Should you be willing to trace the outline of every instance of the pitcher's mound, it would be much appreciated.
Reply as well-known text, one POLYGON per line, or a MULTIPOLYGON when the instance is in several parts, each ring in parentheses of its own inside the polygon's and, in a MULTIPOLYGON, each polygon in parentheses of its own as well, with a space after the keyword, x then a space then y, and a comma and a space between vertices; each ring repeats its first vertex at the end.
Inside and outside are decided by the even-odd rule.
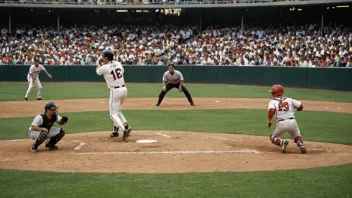
POLYGON ((299 169, 352 163, 352 146, 327 143, 305 142, 308 152, 302 155, 297 147, 291 139, 286 154, 281 153, 280 148, 270 143, 269 137, 216 133, 161 131, 133 131, 126 141, 122 141, 121 137, 111 138, 108 132, 80 133, 66 135, 58 145, 60 150, 53 151, 45 149, 43 143, 39 148, 39 153, 30 153, 31 140, 0 141, 0 169, 13 169, 62 172, 116 172, 151 173, 177 173, 188 172, 245 171, 299 169), (137 143, 138 140, 156 140, 151 143, 137 143))

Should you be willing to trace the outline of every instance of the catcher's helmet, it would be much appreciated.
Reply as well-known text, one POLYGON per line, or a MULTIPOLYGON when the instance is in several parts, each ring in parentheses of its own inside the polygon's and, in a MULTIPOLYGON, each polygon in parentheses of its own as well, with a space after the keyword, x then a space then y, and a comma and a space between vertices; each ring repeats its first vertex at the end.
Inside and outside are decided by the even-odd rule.
POLYGON ((112 51, 110 50, 107 50, 103 51, 101 56, 103 57, 107 57, 109 60, 113 60, 114 55, 112 51))
POLYGON ((56 104, 53 102, 48 102, 45 106, 45 110, 50 109, 53 107, 55 107, 56 110, 58 108, 56 104))
POLYGON ((274 97, 281 96, 284 94, 284 90, 283 86, 279 85, 273 85, 271 90, 267 91, 274 97))

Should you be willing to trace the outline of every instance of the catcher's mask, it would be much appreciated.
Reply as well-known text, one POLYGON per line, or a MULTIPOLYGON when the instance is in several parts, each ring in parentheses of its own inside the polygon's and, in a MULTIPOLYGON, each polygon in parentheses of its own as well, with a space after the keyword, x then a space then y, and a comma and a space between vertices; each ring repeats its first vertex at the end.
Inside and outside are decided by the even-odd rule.
POLYGON ((45 112, 49 111, 48 110, 53 112, 54 115, 58 114, 57 113, 58 106, 53 102, 48 102, 45 106, 45 112))
POLYGON ((271 90, 267 91, 270 93, 271 93, 272 97, 276 97, 281 96, 284 94, 284 90, 283 86, 279 85, 273 85, 271 90))
POLYGON ((114 55, 112 51, 110 50, 106 50, 102 52, 101 56, 104 57, 105 57, 109 60, 113 60, 114 55))

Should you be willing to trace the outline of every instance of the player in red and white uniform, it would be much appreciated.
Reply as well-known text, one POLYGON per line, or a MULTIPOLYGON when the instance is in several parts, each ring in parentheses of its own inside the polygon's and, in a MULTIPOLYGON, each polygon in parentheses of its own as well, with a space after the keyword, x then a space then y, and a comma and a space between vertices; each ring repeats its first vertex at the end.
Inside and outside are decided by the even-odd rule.
POLYGON ((301 102, 297 100, 290 98, 284 96, 284 88, 280 85, 274 85, 271 90, 269 90, 273 98, 269 103, 268 110, 268 127, 271 127, 272 123, 271 122, 273 117, 275 116, 276 124, 274 131, 270 136, 270 141, 274 144, 281 147, 282 152, 285 153, 287 150, 288 141, 284 139, 279 138, 283 133, 288 132, 294 140, 294 141, 300 149, 301 153, 307 153, 306 148, 303 143, 302 137, 297 123, 295 117, 295 110, 299 111, 303 111, 303 106, 301 102))

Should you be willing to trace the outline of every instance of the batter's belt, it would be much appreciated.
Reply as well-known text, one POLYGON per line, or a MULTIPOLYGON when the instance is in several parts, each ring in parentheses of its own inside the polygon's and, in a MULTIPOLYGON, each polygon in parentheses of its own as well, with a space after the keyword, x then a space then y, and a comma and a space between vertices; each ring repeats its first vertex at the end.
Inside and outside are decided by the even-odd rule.
POLYGON ((123 87, 125 87, 125 85, 120 86, 112 87, 115 89, 123 87))
POLYGON ((292 120, 296 118, 293 117, 292 117, 285 119, 280 119, 276 121, 278 122, 288 120, 292 120))

